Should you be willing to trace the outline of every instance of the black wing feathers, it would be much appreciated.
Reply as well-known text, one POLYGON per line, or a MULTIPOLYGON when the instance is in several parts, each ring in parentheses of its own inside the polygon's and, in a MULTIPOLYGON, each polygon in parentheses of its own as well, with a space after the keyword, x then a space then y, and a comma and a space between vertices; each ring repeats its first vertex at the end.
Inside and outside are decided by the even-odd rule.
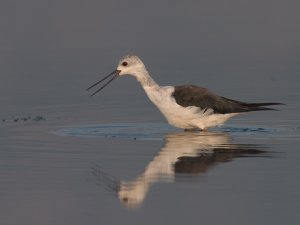
POLYGON ((269 110, 275 110, 275 109, 263 107, 261 106, 277 105, 281 105, 281 103, 250 103, 242 102, 215 95, 204 88, 192 85, 185 85, 181 86, 175 86, 175 90, 173 96, 178 104, 184 107, 193 106, 198 107, 202 109, 208 109, 210 108, 214 110, 214 113, 224 114, 229 113, 236 113, 252 111, 269 110))

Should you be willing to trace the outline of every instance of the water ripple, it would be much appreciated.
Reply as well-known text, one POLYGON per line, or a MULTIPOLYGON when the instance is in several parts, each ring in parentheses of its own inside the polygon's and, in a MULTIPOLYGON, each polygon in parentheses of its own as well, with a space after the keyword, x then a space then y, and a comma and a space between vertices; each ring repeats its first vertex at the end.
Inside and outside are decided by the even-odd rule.
MULTIPOLYGON (((65 136, 90 137, 113 138, 135 140, 162 140, 164 135, 170 132, 179 131, 179 129, 174 128, 165 123, 117 123, 113 124, 107 124, 87 125, 75 127, 70 127, 57 130, 54 134, 65 136)), ((253 126, 224 126, 212 129, 212 131, 228 133, 240 136, 252 137, 261 138, 282 138, 287 139, 300 138, 300 130, 290 126, 283 127, 277 128, 271 127, 253 126)))

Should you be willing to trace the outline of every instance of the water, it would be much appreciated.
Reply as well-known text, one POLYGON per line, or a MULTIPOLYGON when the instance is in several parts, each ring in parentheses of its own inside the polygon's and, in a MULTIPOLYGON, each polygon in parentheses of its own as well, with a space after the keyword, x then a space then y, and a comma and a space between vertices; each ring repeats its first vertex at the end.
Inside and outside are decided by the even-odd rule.
POLYGON ((234 1, 199 2, 195 1, 181 2, 100 1, 33 1, 2 2, 0 9, 2 35, 0 39, 1 78, 0 87, 0 224, 10 225, 63 224, 206 224, 296 224, 299 220, 300 195, 299 168, 300 120, 299 115, 300 79, 299 43, 300 33, 297 27, 299 3, 288 1, 246 1, 238 3, 234 1), (243 101, 282 102, 287 105, 277 107, 281 111, 255 112, 233 118, 221 127, 212 129, 205 133, 193 132, 184 132, 168 125, 158 111, 149 101, 134 79, 128 77, 117 79, 98 95, 90 98, 84 89, 113 70, 120 56, 132 52, 141 56, 154 79, 160 84, 197 84, 223 96, 243 101))

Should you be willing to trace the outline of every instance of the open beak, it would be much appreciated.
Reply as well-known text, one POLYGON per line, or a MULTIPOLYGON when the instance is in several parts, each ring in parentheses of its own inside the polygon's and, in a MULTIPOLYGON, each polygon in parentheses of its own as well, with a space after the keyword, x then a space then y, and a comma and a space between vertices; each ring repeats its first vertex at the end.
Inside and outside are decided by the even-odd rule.
POLYGON ((121 71, 122 70, 116 70, 114 71, 103 78, 99 81, 87 88, 86 90, 90 90, 91 89, 102 82, 111 77, 111 79, 110 79, 102 86, 93 93, 90 95, 93 96, 99 92, 111 82, 116 78, 117 78, 121 71))

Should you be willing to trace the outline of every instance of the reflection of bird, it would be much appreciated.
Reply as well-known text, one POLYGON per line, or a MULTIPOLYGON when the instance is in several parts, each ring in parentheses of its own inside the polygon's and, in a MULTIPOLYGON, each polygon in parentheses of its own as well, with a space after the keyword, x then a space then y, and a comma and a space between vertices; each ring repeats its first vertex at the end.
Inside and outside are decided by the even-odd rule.
POLYGON ((151 78, 142 61, 137 56, 131 55, 127 55, 121 59, 116 70, 91 86, 87 89, 90 89, 112 76, 112 78, 100 88, 91 95, 94 95, 100 91, 113 80, 118 76, 131 75, 135 77, 141 84, 149 98, 158 108, 166 118, 170 124, 176 127, 186 129, 203 129, 223 124, 227 120, 233 116, 244 112, 266 110, 274 110, 263 106, 278 105, 281 103, 250 103, 242 102, 222 97, 214 94, 203 88, 194 85, 172 86, 160 86, 151 78))
POLYGON ((143 173, 133 181, 127 182, 121 181, 114 179, 108 178, 108 175, 104 180, 100 173, 96 173, 97 178, 102 178, 102 183, 106 183, 106 186, 115 187, 112 189, 117 190, 118 197, 123 204, 130 208, 136 208, 143 202, 150 187, 154 183, 160 181, 173 181, 175 173, 192 173, 207 172, 207 170, 216 164, 229 161, 236 157, 257 155, 264 152, 256 149, 258 146, 249 145, 229 144, 229 137, 222 133, 209 133, 181 132, 169 134, 165 137, 165 143, 161 150, 146 167, 143 173))

